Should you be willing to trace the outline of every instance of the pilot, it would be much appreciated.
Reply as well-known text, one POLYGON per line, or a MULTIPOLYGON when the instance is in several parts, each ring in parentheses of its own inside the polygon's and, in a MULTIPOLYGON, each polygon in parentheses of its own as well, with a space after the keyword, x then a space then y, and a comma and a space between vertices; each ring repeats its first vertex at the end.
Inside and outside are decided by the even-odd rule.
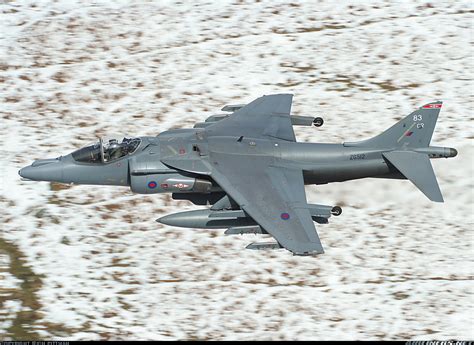
POLYGON ((124 155, 128 154, 130 149, 130 145, 132 140, 128 138, 124 137, 121 144, 122 148, 122 154, 124 155))
POLYGON ((113 160, 121 157, 122 155, 122 147, 118 142, 116 139, 113 139, 109 141, 109 147, 107 151, 108 151, 109 160, 113 160))

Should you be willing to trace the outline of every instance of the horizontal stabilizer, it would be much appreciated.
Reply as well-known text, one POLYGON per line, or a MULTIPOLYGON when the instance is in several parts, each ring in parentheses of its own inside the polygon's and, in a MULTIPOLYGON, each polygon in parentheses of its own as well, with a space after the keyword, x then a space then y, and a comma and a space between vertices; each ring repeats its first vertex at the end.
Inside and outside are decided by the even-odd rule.
POLYGON ((383 156, 391 163, 408 179, 422 192, 431 200, 437 202, 442 202, 444 201, 431 164, 428 155, 411 151, 392 151, 390 152, 383 153, 383 156))

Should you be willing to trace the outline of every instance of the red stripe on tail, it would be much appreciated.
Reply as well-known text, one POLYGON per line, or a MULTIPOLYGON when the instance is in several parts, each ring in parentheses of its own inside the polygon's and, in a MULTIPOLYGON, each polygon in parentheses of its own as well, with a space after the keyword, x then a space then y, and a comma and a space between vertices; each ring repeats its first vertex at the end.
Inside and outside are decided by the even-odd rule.
POLYGON ((429 108, 429 109, 432 108, 441 108, 442 106, 442 104, 428 104, 426 105, 425 105, 421 108, 426 108, 424 109, 429 108))

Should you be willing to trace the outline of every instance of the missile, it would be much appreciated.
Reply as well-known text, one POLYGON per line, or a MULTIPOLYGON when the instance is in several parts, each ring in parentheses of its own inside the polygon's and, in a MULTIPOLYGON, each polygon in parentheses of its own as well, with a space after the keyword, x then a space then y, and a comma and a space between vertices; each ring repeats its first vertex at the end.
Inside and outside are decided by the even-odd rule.
POLYGON ((167 215, 156 220, 158 222, 167 225, 175 227, 197 228, 212 229, 254 226, 258 224, 242 210, 230 210, 216 211, 208 209, 203 210, 198 210, 182 212, 167 215))
MULTIPOLYGON (((223 210, 203 209, 176 213, 167 215, 155 220, 161 224, 177 227, 212 229, 229 228, 225 233, 227 235, 249 233, 255 233, 266 234, 267 232, 259 227, 255 221, 242 210, 223 210)), ((323 224, 328 223, 328 218, 332 215, 336 216, 341 214, 342 210, 339 206, 313 205, 308 205, 313 220, 318 223, 323 224)))

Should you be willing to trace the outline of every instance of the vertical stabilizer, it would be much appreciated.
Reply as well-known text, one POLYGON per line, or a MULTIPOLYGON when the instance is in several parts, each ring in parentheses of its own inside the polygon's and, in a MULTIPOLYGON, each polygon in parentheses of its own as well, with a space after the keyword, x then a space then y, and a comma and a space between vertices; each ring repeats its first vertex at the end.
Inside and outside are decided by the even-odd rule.
POLYGON ((441 100, 433 103, 426 104, 410 114, 380 134, 370 139, 358 142, 344 144, 347 146, 377 147, 384 148, 408 147, 412 148, 425 147, 429 146, 442 104, 441 100))

